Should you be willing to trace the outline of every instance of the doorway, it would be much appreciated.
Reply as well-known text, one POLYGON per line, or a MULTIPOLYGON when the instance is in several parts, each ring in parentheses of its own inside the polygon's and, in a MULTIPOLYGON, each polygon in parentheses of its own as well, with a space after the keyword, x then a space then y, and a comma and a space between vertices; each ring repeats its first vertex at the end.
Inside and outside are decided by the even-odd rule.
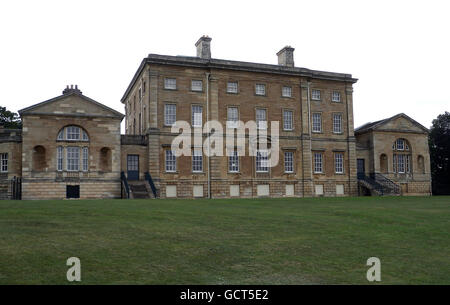
POLYGON ((357 174, 358 178, 366 176, 365 175, 365 159, 357 159, 357 174))
POLYGON ((127 155, 127 179, 130 180, 139 180, 139 155, 127 155))

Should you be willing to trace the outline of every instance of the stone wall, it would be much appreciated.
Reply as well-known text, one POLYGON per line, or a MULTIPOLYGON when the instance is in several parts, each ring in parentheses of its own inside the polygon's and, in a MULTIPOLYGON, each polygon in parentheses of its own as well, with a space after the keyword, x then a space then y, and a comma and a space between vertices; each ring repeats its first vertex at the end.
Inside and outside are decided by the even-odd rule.
POLYGON ((66 198, 66 185, 80 185, 80 199, 92 199, 115 198, 120 198, 121 194, 121 189, 120 182, 115 181, 109 182, 100 181, 72 182, 57 182, 53 181, 43 182, 32 181, 30 182, 23 182, 22 187, 22 200, 47 199, 61 199, 66 198))

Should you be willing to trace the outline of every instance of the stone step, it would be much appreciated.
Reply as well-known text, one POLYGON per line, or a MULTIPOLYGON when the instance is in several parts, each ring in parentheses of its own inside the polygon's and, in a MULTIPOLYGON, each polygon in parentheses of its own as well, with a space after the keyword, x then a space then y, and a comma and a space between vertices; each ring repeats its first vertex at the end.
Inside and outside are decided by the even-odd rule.
POLYGON ((129 184, 131 193, 131 197, 135 199, 141 199, 152 198, 152 197, 149 193, 147 186, 146 187, 147 182, 145 181, 131 181, 129 184))

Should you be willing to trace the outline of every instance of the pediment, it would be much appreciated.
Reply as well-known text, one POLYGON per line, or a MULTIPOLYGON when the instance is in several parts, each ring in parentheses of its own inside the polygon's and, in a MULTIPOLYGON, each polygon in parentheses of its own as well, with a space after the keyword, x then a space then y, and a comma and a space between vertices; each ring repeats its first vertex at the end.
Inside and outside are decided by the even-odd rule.
POLYGON ((74 116, 97 117, 105 117, 118 118, 122 119, 124 115, 119 112, 89 98, 81 94, 74 94, 65 94, 21 110, 19 112, 20 116, 27 115, 49 115, 74 116))
POLYGON ((384 130, 404 132, 414 132, 421 133, 429 131, 423 126, 414 120, 403 114, 399 114, 389 119, 383 121, 372 128, 376 131, 380 131, 384 130))

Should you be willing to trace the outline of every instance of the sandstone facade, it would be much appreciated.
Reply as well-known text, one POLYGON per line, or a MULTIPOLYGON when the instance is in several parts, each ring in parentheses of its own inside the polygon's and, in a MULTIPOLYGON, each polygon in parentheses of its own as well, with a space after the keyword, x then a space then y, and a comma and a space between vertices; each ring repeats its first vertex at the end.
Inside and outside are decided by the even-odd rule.
POLYGON ((287 46, 278 52, 278 65, 273 65, 215 59, 211 57, 211 38, 202 36, 197 43, 197 57, 173 56, 150 54, 142 62, 121 99, 126 116, 83 95, 77 87, 66 88, 62 95, 19 111, 23 121, 23 130, 0 130, 0 154, 7 157, 8 168, 0 174, 0 198, 10 198, 12 193, 11 185, 14 178, 21 177, 22 199, 101 198, 135 197, 146 191, 162 198, 191 198, 345 196, 354 196, 361 193, 361 185, 357 170, 358 165, 364 168, 364 177, 377 174, 396 183, 404 195, 430 194, 430 163, 427 141, 427 129, 403 114, 384 120, 364 125, 355 131, 353 120, 353 85, 357 80, 349 74, 318 71, 295 67, 292 47, 287 46), (232 119, 244 122, 267 121, 268 148, 279 146, 277 152, 279 162, 272 167, 262 166, 261 157, 249 154, 249 147, 260 148, 262 138, 246 130, 238 142, 227 143, 226 133, 236 129, 226 123, 232 119), (199 125, 190 131, 191 144, 186 148, 191 152, 201 152, 197 157, 182 155, 168 161, 172 143, 181 130, 172 130, 173 121, 185 121, 191 125, 199 125), (215 131, 217 136, 223 140, 221 146, 224 155, 207 157, 201 143, 208 143, 209 130, 202 128, 209 121, 218 121, 223 128, 215 131), (400 138, 405 149, 399 150, 393 148, 400 138), (239 151, 239 157, 231 159, 227 151, 239 151), (125 117, 125 135, 121 135, 120 125, 125 117), (272 133, 271 126, 279 123, 279 133, 272 133), (195 134, 200 135, 198 143, 194 142, 195 134))
MULTIPOLYGON (((211 197, 216 198, 237 196, 244 197, 271 196, 277 197, 290 196, 337 196, 357 194, 356 170, 356 153, 353 120, 353 85, 357 80, 346 74, 315 71, 293 67, 293 55, 285 53, 293 52, 294 48, 286 47, 279 54, 279 65, 268 65, 211 59, 207 56, 198 58, 150 54, 141 64, 122 99, 126 112, 126 135, 147 135, 149 151, 148 167, 155 183, 160 190, 161 197, 211 197), (192 122, 194 107, 201 106, 202 124, 215 119, 223 125, 223 151, 227 149, 225 137, 229 107, 237 108, 239 119, 244 122, 255 121, 258 109, 264 109, 269 126, 268 131, 270 137, 270 123, 276 121, 280 123, 279 144, 279 164, 265 172, 259 172, 255 169, 256 159, 247 153, 239 158, 239 171, 230 172, 228 156, 202 157, 203 169, 199 172, 193 172, 192 156, 181 156, 176 158, 176 171, 166 172, 166 150, 170 150, 172 140, 179 134, 171 132, 171 126, 166 124, 166 105, 173 107, 177 120, 192 122), (284 152, 292 152, 293 171, 285 171, 284 152), (320 130, 315 131, 310 127, 313 114, 321 115, 320 130), (322 169, 320 173, 313 170, 315 153, 322 156, 322 169), (283 129, 285 110, 292 114, 292 128, 283 129), (342 170, 337 173, 335 162, 336 154, 342 155, 342 170), (333 130, 333 115, 340 115, 340 127, 338 131, 333 130), (262 84, 265 88, 264 94, 258 95, 254 88, 262 84), (230 82, 235 83, 238 90, 230 92, 227 88, 230 82), (175 84, 172 89, 165 86, 168 78, 175 84), (289 87, 290 96, 283 95, 284 87, 289 87), (193 82, 201 83, 201 89, 193 87, 193 82), (313 92, 320 92, 320 97, 311 98, 313 92)), ((251 137, 247 131, 244 147, 248 148, 251 137)), ((203 131, 203 141, 209 135, 203 131)), ((197 149, 193 143, 192 150, 197 149)))
POLYGON ((428 130, 413 119, 404 114, 399 114, 395 116, 375 122, 366 124, 358 128, 355 132, 357 140, 357 162, 365 163, 363 167, 360 171, 364 169, 366 173, 379 173, 391 180, 400 186, 401 195, 431 195, 431 179, 430 158, 428 146, 428 130))

